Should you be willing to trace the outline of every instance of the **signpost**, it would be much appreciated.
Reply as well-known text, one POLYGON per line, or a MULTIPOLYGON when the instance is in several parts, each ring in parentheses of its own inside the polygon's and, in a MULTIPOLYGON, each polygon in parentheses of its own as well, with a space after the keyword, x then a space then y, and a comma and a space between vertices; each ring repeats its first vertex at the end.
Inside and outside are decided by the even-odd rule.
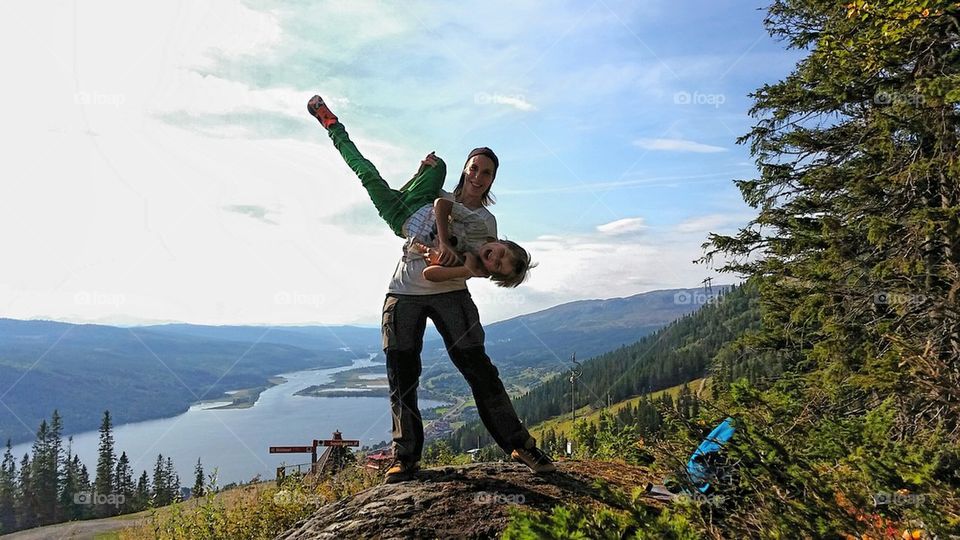
MULTIPOLYGON (((314 439, 311 446, 269 446, 269 454, 311 453, 310 474, 317 474, 328 470, 332 472, 339 469, 343 463, 343 459, 346 448, 360 446, 360 441, 353 439, 343 439, 340 431, 334 431, 332 439, 314 439), (322 455, 318 457, 316 449, 321 446, 326 447, 322 455)), ((278 485, 286 475, 286 467, 277 467, 276 477, 278 485)))

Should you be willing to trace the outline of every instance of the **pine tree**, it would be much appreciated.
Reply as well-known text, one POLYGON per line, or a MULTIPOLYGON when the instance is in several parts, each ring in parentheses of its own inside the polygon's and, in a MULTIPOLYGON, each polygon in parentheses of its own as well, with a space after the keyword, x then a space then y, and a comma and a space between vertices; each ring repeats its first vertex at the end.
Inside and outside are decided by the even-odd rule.
POLYGON ((166 475, 165 464, 162 454, 158 454, 154 469, 153 478, 153 487, 152 491, 153 507, 165 506, 173 500, 169 497, 170 490, 169 486, 170 482, 166 475))
POLYGON ((62 419, 56 408, 52 414, 48 438, 48 467, 52 472, 47 480, 48 490, 44 495, 49 498, 49 511, 53 522, 63 521, 62 514, 59 503, 59 495, 62 489, 64 478, 64 459, 62 434, 63 428, 62 419))
MULTIPOLYGON (((114 470, 116 462, 116 457, 112 432, 112 424, 109 411, 104 411, 103 419, 99 431, 99 442, 98 459, 94 484, 94 491, 98 497, 107 497, 113 494, 114 483, 114 470)), ((115 507, 108 504, 95 505, 95 512, 97 516, 103 517, 116 514, 115 507)))
POLYGON ((16 501, 17 527, 21 529, 35 527, 37 524, 37 507, 31 474, 32 470, 32 464, 30 461, 29 455, 25 453, 20 463, 20 473, 17 486, 16 501))
POLYGON ((16 511, 15 507, 16 485, 16 464, 12 452, 11 440, 7 439, 6 447, 0 467, 0 534, 11 532, 16 529, 16 511))
POLYGON ((144 469, 137 482, 133 505, 131 510, 134 512, 142 511, 148 508, 150 504, 150 488, 148 474, 144 469))
POLYGON ((90 491, 93 489, 93 485, 91 483, 86 465, 79 462, 79 458, 75 454, 74 461, 78 463, 80 472, 79 479, 79 483, 78 481, 80 491, 90 491))
POLYGON ((171 457, 167 456, 164 468, 164 475, 168 482, 168 489, 166 497, 168 503, 179 501, 181 497, 180 492, 180 478, 174 467, 171 457))
POLYGON ((746 275, 759 287, 763 329, 738 341, 739 354, 726 356, 721 370, 747 379, 731 382, 721 404, 743 424, 733 449, 740 464, 738 508, 711 525, 712 535, 827 537, 881 535, 853 517, 862 511, 903 523, 913 519, 924 522, 925 534, 946 534, 960 512, 955 472, 960 461, 960 327, 957 298, 960 281, 960 6, 956 2, 907 0, 832 2, 824 0, 775 0, 765 21, 771 34, 808 53, 784 80, 763 86, 753 95, 756 126, 740 141, 749 143, 759 169, 759 179, 737 181, 745 202, 758 211, 751 223, 734 236, 711 235, 706 258, 724 258, 724 269, 746 275), (877 492, 925 494, 908 505, 872 506, 877 492))
POLYGON ((64 462, 63 473, 63 481, 59 495, 58 512, 63 521, 68 521, 83 518, 83 508, 76 502, 75 497, 81 491, 79 484, 80 480, 79 461, 78 457, 72 454, 72 437, 70 437, 67 444, 64 462))
POLYGON ((57 488, 55 463, 51 454, 49 424, 43 419, 37 432, 32 448, 32 456, 30 477, 32 484, 31 490, 36 504, 36 520, 39 525, 45 525, 53 522, 57 488))
POLYGON ((132 478, 132 471, 129 464, 129 460, 125 452, 123 452, 118 460, 114 477, 114 493, 117 498, 118 506, 117 508, 119 513, 124 513, 129 512, 133 503, 134 493, 134 486, 132 478))
POLYGON ((200 458, 198 458, 195 469, 195 481, 192 490, 192 497, 204 497, 204 481, 205 483, 204 473, 200 458))

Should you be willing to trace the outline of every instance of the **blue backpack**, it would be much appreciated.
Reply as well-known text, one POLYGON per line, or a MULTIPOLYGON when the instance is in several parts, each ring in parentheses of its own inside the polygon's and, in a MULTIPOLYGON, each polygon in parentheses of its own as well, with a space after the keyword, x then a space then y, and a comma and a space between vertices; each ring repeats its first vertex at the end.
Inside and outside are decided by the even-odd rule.
POLYGON ((691 483, 702 493, 708 493, 712 483, 720 475, 723 461, 721 451, 735 433, 734 419, 728 417, 713 429, 692 454, 687 464, 687 474, 691 483))

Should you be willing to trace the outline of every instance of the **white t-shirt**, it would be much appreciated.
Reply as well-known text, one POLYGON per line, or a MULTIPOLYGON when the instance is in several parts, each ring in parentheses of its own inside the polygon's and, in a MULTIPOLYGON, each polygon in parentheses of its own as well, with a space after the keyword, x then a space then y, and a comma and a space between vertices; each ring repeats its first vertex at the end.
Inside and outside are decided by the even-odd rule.
MULTIPOLYGON (((429 236, 434 229, 435 219, 431 205, 426 205, 411 216, 404 225, 404 232, 408 239, 403 248, 403 255, 398 263, 388 287, 388 292, 397 294, 420 295, 436 294, 466 289, 466 279, 454 279, 441 282, 431 282, 423 277, 422 272, 427 266, 427 262, 423 255, 411 248, 415 241, 427 245, 433 245, 433 239, 429 236)), ((472 210, 456 202, 451 212, 455 222, 450 231, 468 244, 463 247, 478 247, 488 238, 497 238, 497 226, 495 217, 484 207, 472 210)), ((452 194, 441 190, 441 197, 453 200, 452 194)))

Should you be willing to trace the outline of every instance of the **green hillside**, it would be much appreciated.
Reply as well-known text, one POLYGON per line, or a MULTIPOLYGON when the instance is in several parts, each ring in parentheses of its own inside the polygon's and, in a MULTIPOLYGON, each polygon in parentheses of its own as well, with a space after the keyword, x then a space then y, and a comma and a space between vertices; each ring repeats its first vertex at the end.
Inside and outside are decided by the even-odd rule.
MULTIPOLYGON (((710 384, 711 378, 707 377, 697 379, 658 391, 613 403, 608 407, 599 407, 595 404, 590 404, 577 409, 576 422, 587 421, 595 424, 600 418, 601 412, 607 412, 614 415, 627 408, 638 406, 643 399, 654 401, 665 395, 670 395, 675 401, 683 387, 687 386, 698 398, 707 399, 711 396, 710 384)), ((573 427, 573 419, 569 411, 560 416, 546 420, 528 428, 530 432, 536 436, 546 431, 553 431, 558 435, 570 433, 573 427)))
MULTIPOLYGON (((584 362, 576 389, 576 396, 572 397, 568 375, 556 376, 513 401, 519 417, 529 426, 569 412, 572 399, 580 407, 619 401, 683 384, 706 376, 712 362, 724 346, 759 324, 756 290, 753 286, 745 285, 731 288, 711 303, 631 345, 624 346, 584 362)), ((480 436, 482 446, 492 442, 479 420, 459 428, 452 436, 452 444, 457 448, 472 448, 480 436)))

